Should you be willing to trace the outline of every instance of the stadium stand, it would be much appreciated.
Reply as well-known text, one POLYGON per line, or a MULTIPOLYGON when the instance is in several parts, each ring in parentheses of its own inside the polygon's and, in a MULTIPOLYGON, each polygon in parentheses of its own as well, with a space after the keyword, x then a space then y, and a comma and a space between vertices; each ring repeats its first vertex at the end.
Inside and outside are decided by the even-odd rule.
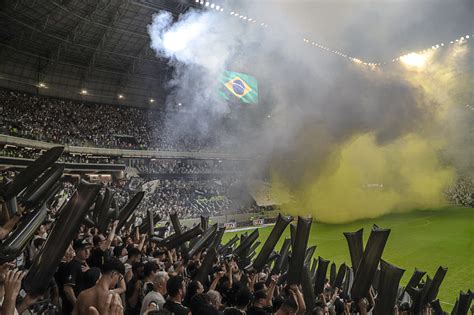
MULTIPOLYGON (((139 108, 87 103, 75 101, 38 96, 14 91, 0 90, 0 132, 9 135, 54 143, 81 146, 143 150, 147 149, 196 151, 201 150, 210 150, 227 151, 232 149, 231 144, 219 142, 215 133, 204 135, 196 132, 191 128, 185 132, 177 133, 176 129, 168 128, 164 121, 165 112, 139 108)), ((180 112, 183 120, 189 119, 189 114, 180 112)))

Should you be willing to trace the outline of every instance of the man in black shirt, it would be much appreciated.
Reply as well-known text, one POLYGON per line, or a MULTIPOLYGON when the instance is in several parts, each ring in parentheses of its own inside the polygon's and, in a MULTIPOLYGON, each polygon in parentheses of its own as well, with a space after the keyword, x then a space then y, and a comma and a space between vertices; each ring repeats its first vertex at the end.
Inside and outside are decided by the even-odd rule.
POLYGON ((179 276, 176 276, 169 279, 167 283, 167 290, 169 297, 168 301, 164 304, 164 308, 170 312, 175 315, 190 315, 190 310, 186 307, 181 304, 186 292, 186 288, 183 277, 179 276))
POLYGON ((125 295, 126 299, 126 314, 131 315, 139 314, 141 307, 142 292, 144 273, 144 264, 141 262, 135 262, 131 268, 131 272, 133 275, 132 279, 126 284, 127 288, 125 295))
POLYGON ((106 253, 107 248, 103 249, 102 246, 106 241, 105 237, 101 234, 100 234, 93 237, 93 244, 94 246, 91 251, 90 256, 87 262, 90 267, 96 267, 100 269, 102 269, 103 264, 105 263, 106 253))
POLYGON ((63 314, 70 314, 74 308, 77 298, 80 293, 84 288, 84 274, 89 268, 86 262, 90 255, 90 251, 91 243, 85 239, 79 239, 74 241, 73 246, 76 255, 72 261, 68 263, 65 272, 64 294, 66 298, 63 302, 63 314))
POLYGON ((97 235, 93 237, 93 243, 94 247, 91 252, 90 256, 87 261, 90 267, 96 267, 102 269, 103 264, 104 264, 107 257, 107 251, 110 247, 113 240, 115 236, 116 228, 118 224, 118 220, 113 222, 112 228, 109 234, 107 239, 101 234, 97 235))

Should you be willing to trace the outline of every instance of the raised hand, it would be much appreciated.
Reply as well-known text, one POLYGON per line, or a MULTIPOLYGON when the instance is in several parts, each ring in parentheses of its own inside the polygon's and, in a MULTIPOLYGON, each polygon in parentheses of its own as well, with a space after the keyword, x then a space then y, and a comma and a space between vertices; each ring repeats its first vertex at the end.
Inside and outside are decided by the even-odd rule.
POLYGON ((4 286, 5 292, 5 299, 16 300, 16 298, 21 288, 21 282, 25 274, 24 272, 17 269, 12 269, 14 270, 10 270, 6 273, 4 286))
POLYGON ((15 264, 7 262, 9 263, 0 264, 0 280, 4 280, 8 271, 9 270, 15 267, 15 264))
POLYGON ((271 276, 271 282, 273 283, 277 283, 279 279, 280 276, 275 274, 271 276))

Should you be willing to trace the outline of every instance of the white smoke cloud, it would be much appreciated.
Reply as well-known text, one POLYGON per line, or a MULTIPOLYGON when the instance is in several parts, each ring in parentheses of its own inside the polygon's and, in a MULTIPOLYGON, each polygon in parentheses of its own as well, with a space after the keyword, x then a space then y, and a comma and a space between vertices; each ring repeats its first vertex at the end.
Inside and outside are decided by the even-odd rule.
POLYGON ((154 15, 152 23, 149 27, 149 32, 151 39, 151 47, 159 54, 180 63, 190 65, 198 65, 206 68, 207 71, 214 73, 223 69, 232 48, 229 45, 229 41, 225 39, 222 29, 218 28, 219 19, 219 15, 208 12, 189 11, 174 24, 172 16, 169 12, 163 11, 154 15))

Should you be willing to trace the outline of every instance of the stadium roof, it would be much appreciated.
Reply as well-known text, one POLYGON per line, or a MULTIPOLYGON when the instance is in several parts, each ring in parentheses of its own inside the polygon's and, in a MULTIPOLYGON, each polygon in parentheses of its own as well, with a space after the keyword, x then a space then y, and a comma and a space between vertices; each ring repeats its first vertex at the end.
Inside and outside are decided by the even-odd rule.
POLYGON ((145 105, 153 98, 158 105, 162 103, 166 94, 163 88, 163 83, 170 74, 170 69, 165 59, 158 58, 151 49, 147 28, 153 14, 162 9, 172 12, 175 17, 195 5, 193 1, 181 0, 48 0, 20 1, 4 1, 0 10, 0 86, 55 96, 110 103, 119 102, 124 104, 145 105))

